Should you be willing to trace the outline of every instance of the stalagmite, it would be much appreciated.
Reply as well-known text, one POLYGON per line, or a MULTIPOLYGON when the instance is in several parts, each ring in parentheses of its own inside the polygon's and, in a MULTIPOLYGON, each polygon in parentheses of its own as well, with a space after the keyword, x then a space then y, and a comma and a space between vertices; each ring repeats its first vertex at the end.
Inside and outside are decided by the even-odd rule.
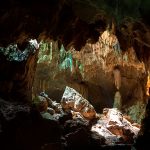
POLYGON ((119 111, 121 109, 122 103, 121 95, 119 91, 118 91, 115 93, 114 100, 113 108, 117 108, 119 111))

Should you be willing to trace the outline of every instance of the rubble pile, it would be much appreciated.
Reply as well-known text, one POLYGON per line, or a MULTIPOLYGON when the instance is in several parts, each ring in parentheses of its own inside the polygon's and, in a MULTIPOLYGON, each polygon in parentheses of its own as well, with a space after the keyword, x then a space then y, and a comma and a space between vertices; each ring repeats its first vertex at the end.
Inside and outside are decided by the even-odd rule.
POLYGON ((111 108, 113 109, 107 108, 106 108, 103 110, 103 114, 101 115, 99 120, 97 120, 97 123, 92 126, 91 130, 92 132, 96 132, 100 135, 104 137, 105 137, 106 141, 105 141, 107 145, 114 144, 122 144, 120 143, 132 144, 138 133, 140 129, 138 125, 134 123, 133 124, 126 119, 120 111, 116 108, 111 108))
POLYGON ((137 123, 133 123, 129 118, 128 116, 124 116, 117 108, 104 108, 103 110, 103 114, 97 114, 93 106, 76 91, 72 88, 68 87, 66 87, 60 103, 58 103, 52 100, 43 92, 38 96, 38 100, 37 107, 42 117, 47 119, 59 121, 60 123, 60 118, 67 116, 65 120, 63 119, 62 123, 63 129, 63 136, 67 142, 67 143, 74 142, 71 140, 70 142, 70 139, 74 139, 76 141, 73 145, 78 143, 81 135, 86 137, 88 139, 85 143, 91 139, 97 142, 98 141, 102 144, 106 145, 121 144, 133 144, 136 137, 140 129, 140 127, 137 123))

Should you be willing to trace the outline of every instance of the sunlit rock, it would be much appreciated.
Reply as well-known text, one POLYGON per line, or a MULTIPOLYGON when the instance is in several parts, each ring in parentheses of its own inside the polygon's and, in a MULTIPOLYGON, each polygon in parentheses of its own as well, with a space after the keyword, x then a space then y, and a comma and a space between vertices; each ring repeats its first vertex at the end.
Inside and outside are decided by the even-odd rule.
POLYGON ((131 143, 129 144, 133 143, 134 139, 137 135, 140 129, 138 125, 131 124, 128 120, 124 118, 122 113, 118 110, 116 108, 108 109, 110 108, 105 108, 103 112, 104 112, 100 119, 98 120, 96 124, 92 126, 91 130, 92 132, 96 132, 101 136, 103 136, 106 140, 106 144, 112 144, 123 143, 131 143))
POLYGON ((85 99, 75 90, 73 88, 67 87, 66 88, 63 95, 61 102, 61 104, 64 110, 72 110, 78 112, 80 112, 82 116, 88 119, 92 119, 96 117, 96 111, 95 111, 93 106, 85 99))
POLYGON ((104 137, 105 139, 105 144, 109 144, 118 143, 119 142, 119 138, 117 138, 117 136, 113 134, 106 128, 102 126, 102 127, 97 124, 96 123, 93 127, 92 125, 91 131, 93 132, 97 132, 99 135, 104 137))
POLYGON ((39 44, 36 39, 32 39, 29 41, 31 44, 32 45, 37 49, 39 48, 39 44))

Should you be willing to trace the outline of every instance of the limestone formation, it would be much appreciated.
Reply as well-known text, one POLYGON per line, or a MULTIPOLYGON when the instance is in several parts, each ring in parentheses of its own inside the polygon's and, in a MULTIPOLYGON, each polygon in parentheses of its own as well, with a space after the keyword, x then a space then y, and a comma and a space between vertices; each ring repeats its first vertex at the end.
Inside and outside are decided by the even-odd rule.
POLYGON ((62 97, 61 104, 63 108, 65 111, 68 110, 72 110, 76 112, 80 112, 82 116, 86 118, 87 119, 94 119, 96 116, 96 112, 94 108, 87 100, 82 97, 82 95, 80 95, 77 91, 72 88, 68 87, 67 86, 62 97))
POLYGON ((140 125, 136 123, 133 122, 129 116, 126 116, 121 113, 117 108, 104 108, 103 110, 103 114, 97 114, 92 105, 85 99, 75 90, 73 88, 67 87, 66 88, 62 97, 61 103, 57 103, 49 98, 48 95, 43 92, 38 97, 38 102, 35 98, 38 110, 40 113, 41 117, 47 120, 59 122, 63 127, 64 131, 64 137, 68 144, 67 146, 69 147, 74 145, 73 143, 79 140, 78 138, 82 135, 81 134, 77 134, 79 130, 83 130, 85 135, 85 132, 87 136, 86 138, 86 142, 90 145, 88 141, 90 140, 89 137, 91 138, 91 143, 95 143, 100 146, 103 142, 104 145, 123 144, 132 144, 137 136, 138 133, 140 129, 140 125), (64 110, 60 111, 60 108, 64 110), (72 139, 71 141, 69 140, 72 139))
POLYGON ((116 67, 113 71, 114 76, 114 80, 115 86, 117 89, 118 91, 120 89, 121 85, 121 77, 120 70, 117 68, 116 67))
POLYGON ((113 108, 118 108, 120 110, 122 105, 122 101, 120 92, 118 91, 115 93, 114 100, 113 108))

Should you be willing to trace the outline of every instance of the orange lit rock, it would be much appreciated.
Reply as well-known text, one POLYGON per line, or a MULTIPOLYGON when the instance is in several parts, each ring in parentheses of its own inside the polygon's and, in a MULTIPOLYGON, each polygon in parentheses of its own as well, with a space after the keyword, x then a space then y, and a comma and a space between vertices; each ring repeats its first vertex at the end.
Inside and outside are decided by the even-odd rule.
POLYGON ((93 106, 91 105, 87 107, 85 107, 83 108, 81 112, 81 113, 84 117, 88 119, 92 119, 96 117, 96 113, 93 106))
POLYGON ((87 100, 82 97, 82 95, 80 95, 77 91, 72 88, 68 87, 66 87, 66 88, 61 101, 62 108, 65 110, 72 110, 76 112, 80 112, 82 116, 86 118, 87 119, 92 119, 96 117, 96 112, 94 108, 87 100))
POLYGON ((96 132, 101 136, 103 136, 106 140, 106 144, 124 143, 128 143, 129 144, 133 143, 134 139, 137 135, 140 129, 140 128, 136 123, 135 125, 128 121, 119 110, 115 108, 109 109, 110 108, 105 108, 103 111, 103 117, 99 118, 99 119, 96 124, 93 125, 91 129, 92 132, 96 132))

